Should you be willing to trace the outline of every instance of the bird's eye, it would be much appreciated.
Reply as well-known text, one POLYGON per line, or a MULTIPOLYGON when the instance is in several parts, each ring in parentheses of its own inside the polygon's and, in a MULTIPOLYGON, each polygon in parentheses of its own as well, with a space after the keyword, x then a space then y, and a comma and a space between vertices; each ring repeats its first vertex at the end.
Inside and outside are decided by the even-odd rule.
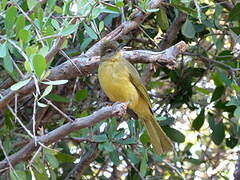
POLYGON ((107 48, 106 53, 108 53, 108 54, 113 52, 113 50, 112 49, 108 49, 107 48))

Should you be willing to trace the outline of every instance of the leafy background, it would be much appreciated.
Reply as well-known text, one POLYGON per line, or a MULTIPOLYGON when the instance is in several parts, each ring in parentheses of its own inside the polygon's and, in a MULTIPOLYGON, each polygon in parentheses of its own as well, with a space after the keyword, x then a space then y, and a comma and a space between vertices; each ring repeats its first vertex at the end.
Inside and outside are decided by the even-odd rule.
MULTIPOLYGON (((189 49, 177 59, 177 68, 173 70, 160 66, 154 66, 155 72, 149 71, 149 66, 144 64, 135 64, 142 77, 151 97, 156 118, 164 130, 174 143, 176 151, 157 156, 149 145, 149 139, 142 125, 136 120, 128 116, 121 118, 112 118, 99 123, 91 128, 86 128, 72 133, 61 141, 56 142, 49 146, 41 148, 32 161, 28 159, 5 171, 0 170, 3 174, 0 179, 30 179, 34 177, 38 179, 66 179, 73 175, 74 168, 83 166, 84 172, 80 171, 76 174, 83 179, 187 179, 232 179, 236 163, 240 131, 239 121, 240 113, 239 59, 240 3, 234 1, 182 0, 163 1, 158 9, 149 9, 149 0, 130 1, 126 0, 102 1, 95 0, 87 1, 54 0, 40 1, 35 0, 15 1, 0 0, 0 93, 6 89, 17 90, 27 85, 32 78, 38 84, 45 84, 45 88, 27 95, 20 100, 16 99, 17 107, 17 117, 31 130, 32 118, 36 114, 36 134, 41 135, 61 126, 67 121, 51 107, 46 105, 49 100, 71 117, 77 118, 89 115, 103 105, 107 100, 101 91, 95 73, 84 77, 80 76, 69 81, 63 79, 54 81, 46 81, 52 68, 70 59, 83 53, 107 34, 123 23, 134 18, 136 9, 150 14, 140 26, 123 37, 120 41, 135 49, 150 49, 156 51, 160 51, 182 40, 189 44, 189 49), (64 37, 61 49, 55 56, 49 58, 48 53, 54 45, 54 40, 60 37, 64 37), (84 161, 84 157, 93 157, 89 162, 84 161), (29 78, 23 79, 27 73, 29 78), (173 27, 174 23, 179 25, 173 27)), ((31 138, 16 120, 16 116, 8 109, 4 109, 0 115, 1 159, 20 150, 31 138)), ((237 179, 238 166, 236 166, 235 177, 237 179)))

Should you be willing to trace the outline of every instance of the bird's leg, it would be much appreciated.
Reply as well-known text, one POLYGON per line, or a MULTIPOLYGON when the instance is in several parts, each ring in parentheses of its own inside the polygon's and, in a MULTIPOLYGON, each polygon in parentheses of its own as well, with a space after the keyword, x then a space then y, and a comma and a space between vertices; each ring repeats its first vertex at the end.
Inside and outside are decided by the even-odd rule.
POLYGON ((119 111, 119 113, 117 115, 121 117, 125 115, 126 113, 126 112, 129 102, 116 102, 112 105, 122 104, 122 111, 119 111))

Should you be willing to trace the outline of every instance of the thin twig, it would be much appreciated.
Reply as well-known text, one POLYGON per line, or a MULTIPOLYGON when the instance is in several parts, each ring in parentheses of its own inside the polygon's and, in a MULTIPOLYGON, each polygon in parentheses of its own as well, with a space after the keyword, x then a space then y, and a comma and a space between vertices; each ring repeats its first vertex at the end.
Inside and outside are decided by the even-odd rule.
POLYGON ((141 174, 140 172, 135 165, 130 162, 127 157, 123 152, 119 151, 118 151, 123 157, 123 158, 126 162, 126 163, 132 167, 137 173, 141 180, 146 180, 141 174))
POLYGON ((74 120, 62 111, 50 101, 48 99, 44 98, 43 98, 47 103, 47 104, 51 106, 57 111, 65 118, 70 122, 73 122, 74 120))
POLYGON ((27 168, 30 168, 32 165, 35 159, 39 153, 42 149, 42 146, 40 146, 32 158, 29 162, 27 168))
POLYGON ((6 159, 11 170, 15 170, 14 169, 11 163, 5 150, 2 143, 2 141, 0 138, 0 148, 1 148, 6 159))
POLYGON ((10 111, 14 116, 15 118, 27 133, 31 138, 34 138, 34 136, 26 127, 23 123, 14 112, 12 108, 8 105, 7 106, 10 111))
POLYGON ((83 73, 81 71, 78 67, 66 53, 62 50, 59 51, 60 53, 61 54, 74 65, 81 75, 83 73))
POLYGON ((164 160, 162 160, 163 162, 173 170, 184 180, 185 180, 185 179, 179 170, 171 164, 164 160))
POLYGON ((37 145, 36 132, 36 110, 37 106, 38 96, 37 94, 34 94, 34 101, 33 106, 32 121, 32 128, 34 129, 32 129, 35 142, 35 145, 37 145))

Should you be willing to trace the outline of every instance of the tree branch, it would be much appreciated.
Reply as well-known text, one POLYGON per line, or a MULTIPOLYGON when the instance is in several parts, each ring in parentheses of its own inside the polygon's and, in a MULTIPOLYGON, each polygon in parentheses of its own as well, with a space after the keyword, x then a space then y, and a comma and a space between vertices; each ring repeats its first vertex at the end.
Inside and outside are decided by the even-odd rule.
MULTIPOLYGON (((99 56, 93 56, 89 58, 84 55, 78 57, 53 68, 50 75, 48 77, 49 80, 70 79, 75 78, 80 75, 84 75, 92 73, 97 67, 99 62, 99 56), (81 74, 79 71, 80 68, 81 74)), ((182 53, 187 49, 187 44, 182 41, 177 44, 169 48, 162 52, 142 51, 137 50, 133 51, 123 51, 123 56, 128 60, 134 63, 158 63, 170 66, 176 65, 174 61, 178 55, 182 53)), ((18 93, 20 98, 34 91, 35 88, 34 81, 30 81, 27 85, 20 89, 13 92, 10 88, 2 92, 3 97, 0 101, 0 109, 3 109, 6 105, 10 103, 16 93, 18 93)))
MULTIPOLYGON (((126 103, 116 103, 111 106, 104 107, 90 115, 90 116, 85 117, 76 119, 74 122, 71 122, 67 123, 60 127, 44 135, 37 137, 37 145, 35 145, 35 140, 33 139, 25 146, 20 150, 14 154, 13 154, 9 156, 8 157, 9 162, 14 166, 22 161, 26 160, 34 151, 38 149, 39 145, 39 143, 46 145, 56 142, 72 132, 83 128, 89 127, 99 122, 108 118, 124 114, 126 111, 126 107, 127 109, 126 103)), ((3 160, 1 161, 0 162, 0 170, 5 168, 9 166, 8 162, 7 160, 3 160)))

